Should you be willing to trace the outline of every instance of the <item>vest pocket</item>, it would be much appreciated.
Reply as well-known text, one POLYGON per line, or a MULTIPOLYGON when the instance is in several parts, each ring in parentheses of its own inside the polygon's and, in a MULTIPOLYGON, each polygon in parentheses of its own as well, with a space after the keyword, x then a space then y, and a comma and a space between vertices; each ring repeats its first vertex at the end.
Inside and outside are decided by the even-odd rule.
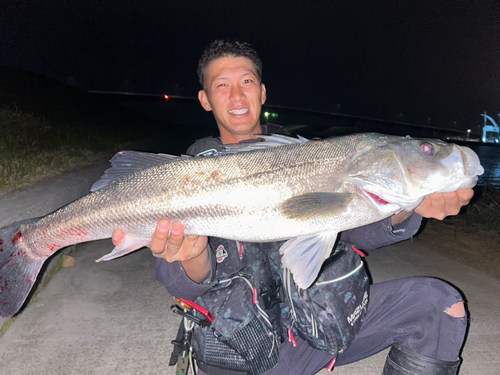
POLYGON ((351 249, 349 244, 340 241, 335 252, 324 264, 319 277, 313 285, 305 290, 298 289, 289 276, 284 276, 288 297, 291 304, 291 324, 298 334, 313 347, 333 355, 343 351, 350 345, 360 328, 367 309, 369 292, 369 280, 359 255, 351 249))
POLYGON ((254 295, 253 288, 248 279, 241 277, 235 277, 225 287, 209 291, 211 296, 204 295, 207 301, 214 301, 219 306, 217 310, 214 305, 210 310, 215 319, 210 327, 195 327, 193 345, 197 360, 207 365, 222 368, 238 371, 245 371, 249 374, 259 374, 272 368, 278 363, 279 357, 278 346, 265 312, 254 303, 254 295))

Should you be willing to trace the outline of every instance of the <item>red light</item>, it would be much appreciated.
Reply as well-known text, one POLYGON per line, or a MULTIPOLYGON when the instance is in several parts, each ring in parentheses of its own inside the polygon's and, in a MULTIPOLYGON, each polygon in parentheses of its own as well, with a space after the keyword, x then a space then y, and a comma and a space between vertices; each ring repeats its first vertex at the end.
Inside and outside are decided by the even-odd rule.
POLYGON ((168 100, 169 98, 169 96, 168 95, 164 95, 165 100, 168 100))

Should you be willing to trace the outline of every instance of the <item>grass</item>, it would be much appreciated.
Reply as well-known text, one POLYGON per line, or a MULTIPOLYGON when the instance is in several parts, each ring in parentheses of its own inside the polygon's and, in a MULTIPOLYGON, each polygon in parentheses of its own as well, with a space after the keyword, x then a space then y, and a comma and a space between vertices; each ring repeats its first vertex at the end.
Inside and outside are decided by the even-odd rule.
POLYGON ((479 193, 477 199, 473 203, 468 211, 466 217, 471 221, 486 226, 491 226, 494 228, 500 229, 500 190, 486 186, 478 188, 479 193))
POLYGON ((156 137, 173 124, 154 119, 139 112, 127 108, 107 99, 61 83, 53 79, 14 67, 0 66, 0 194, 33 184, 65 171, 80 168, 109 160, 112 155, 127 144, 156 137))
POLYGON ((108 160, 124 141, 119 137, 108 133, 88 124, 75 122, 70 123, 50 121, 19 109, 14 106, 10 108, 0 108, 0 194, 12 191, 48 178, 65 171, 83 167, 108 160))

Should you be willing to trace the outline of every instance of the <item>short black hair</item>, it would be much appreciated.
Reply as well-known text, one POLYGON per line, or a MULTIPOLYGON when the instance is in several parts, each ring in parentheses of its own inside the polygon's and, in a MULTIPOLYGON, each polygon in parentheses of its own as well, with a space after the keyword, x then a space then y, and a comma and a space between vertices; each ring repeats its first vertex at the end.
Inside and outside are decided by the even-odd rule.
POLYGON ((227 57, 244 57, 249 59, 253 64, 256 69, 259 81, 262 82, 262 63, 256 51, 252 48, 250 44, 246 42, 242 42, 234 40, 225 39, 223 40, 216 40, 207 47, 203 53, 198 65, 198 71, 199 81, 203 89, 205 86, 206 70, 210 63, 220 58, 227 57))

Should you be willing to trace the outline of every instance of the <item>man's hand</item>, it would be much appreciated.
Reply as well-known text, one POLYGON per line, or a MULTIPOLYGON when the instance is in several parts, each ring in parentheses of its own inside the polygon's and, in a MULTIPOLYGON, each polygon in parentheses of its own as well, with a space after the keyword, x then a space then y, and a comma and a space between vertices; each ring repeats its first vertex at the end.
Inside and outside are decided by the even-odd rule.
MULTIPOLYGON (((207 248, 208 238, 204 236, 184 236, 184 228, 182 224, 178 223, 171 223, 166 220, 160 220, 157 225, 149 247, 155 257, 162 258, 169 262, 180 261, 186 273, 193 281, 198 282, 204 281, 210 271, 210 262, 207 248)), ((114 245, 117 246, 124 239, 124 233, 118 230, 114 231, 112 239, 114 245)))
MULTIPOLYGON (((473 196, 474 193, 472 189, 462 189, 464 190, 459 190, 449 193, 434 193, 427 196, 424 199, 413 211, 426 218, 434 218, 439 220, 443 220, 447 216, 458 214, 462 206, 467 205, 473 196)), ((391 217, 391 224, 394 225, 401 223, 411 216, 412 212, 402 211, 391 217)))
POLYGON ((457 215, 462 207, 468 204, 474 195, 474 191, 471 189, 462 189, 464 190, 459 190, 449 193, 434 193, 426 196, 422 202, 415 208, 415 212, 426 218, 434 218, 442 221, 446 216, 457 215))

